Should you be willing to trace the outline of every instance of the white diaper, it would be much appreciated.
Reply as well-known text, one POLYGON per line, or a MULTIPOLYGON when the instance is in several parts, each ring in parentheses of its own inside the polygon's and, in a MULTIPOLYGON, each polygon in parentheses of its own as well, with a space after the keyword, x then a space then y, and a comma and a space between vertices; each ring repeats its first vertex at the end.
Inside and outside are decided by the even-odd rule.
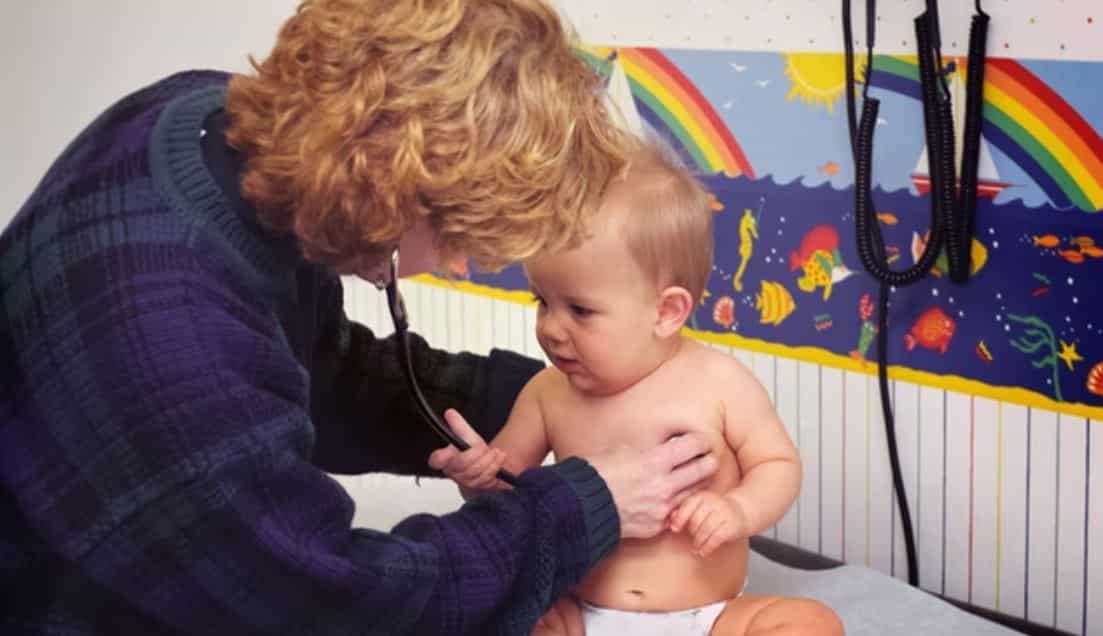
POLYGON ((586 636, 708 636, 716 620, 726 606, 727 600, 696 608, 669 612, 646 612, 617 610, 595 606, 584 601, 580 601, 586 636))

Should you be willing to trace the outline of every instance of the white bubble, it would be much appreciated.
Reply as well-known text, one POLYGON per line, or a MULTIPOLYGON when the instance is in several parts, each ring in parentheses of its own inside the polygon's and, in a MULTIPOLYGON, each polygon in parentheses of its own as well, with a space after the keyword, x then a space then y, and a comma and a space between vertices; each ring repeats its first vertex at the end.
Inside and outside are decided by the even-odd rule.
POLYGON ((939 294, 939 292, 937 288, 935 288, 931 290, 932 295, 937 297, 939 294))
POLYGON ((783 216, 779 218, 780 222, 784 223, 786 220, 784 216, 783 216))
POLYGON ((959 310, 958 315, 963 318, 964 316, 965 318, 965 312, 959 310))
POLYGON ((1010 332, 1011 328, 1012 327, 1008 324, 1005 324, 1004 328, 1006 332, 1010 332))
POLYGON ((1070 316, 1066 316, 1066 323, 1071 323, 1071 318, 1070 316))
POLYGON ((997 241, 993 241, 992 245, 994 249, 995 248, 999 248, 999 242, 997 241))
POLYGON ((1067 280, 1067 284, 1071 286, 1074 284, 1074 280, 1073 277, 1069 276, 1067 280))
POLYGON ((954 298, 949 296, 948 301, 950 304, 954 304, 955 302, 954 298))
MULTIPOLYGON (((1072 300, 1073 304, 1078 304, 1078 299, 1077 297, 1073 297, 1072 300)), ((1089 326, 1090 328, 1090 325, 1089 326)))
POLYGON ((998 314, 997 314, 995 318, 997 322, 1002 321, 1002 316, 998 314))
POLYGON ((773 262, 771 260, 771 257, 768 256, 766 257, 765 258, 765 262, 769 263, 773 262))
POLYGON ((990 235, 994 235, 995 233, 995 229, 992 227, 991 226, 988 230, 988 232, 990 235))
POLYGON ((772 254, 776 254, 777 251, 776 248, 771 248, 771 252, 772 254))
POLYGON ((998 300, 1002 300, 1002 294, 997 292, 996 297, 998 300))

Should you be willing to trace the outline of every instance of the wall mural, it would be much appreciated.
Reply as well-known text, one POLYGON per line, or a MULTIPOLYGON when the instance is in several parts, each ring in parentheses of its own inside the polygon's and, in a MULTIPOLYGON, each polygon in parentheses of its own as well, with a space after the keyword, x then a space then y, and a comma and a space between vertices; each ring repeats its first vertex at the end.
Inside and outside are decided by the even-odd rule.
MULTIPOLYGON (((626 127, 660 134, 670 140, 699 173, 715 197, 716 259, 706 296, 690 321, 695 337, 855 370, 874 371, 877 285, 862 269, 855 246, 851 163, 845 113, 844 61, 842 54, 704 51, 666 49, 583 47, 580 52, 608 81, 609 95, 626 127)), ((888 358, 894 378, 1103 419, 1103 199, 1103 64, 990 58, 987 64, 976 235, 972 245, 973 275, 964 286, 948 281, 944 254, 931 275, 916 285, 891 291, 888 358)), ((929 221, 929 192, 916 59, 908 56, 875 56, 869 89, 882 103, 875 134, 874 201, 894 268, 911 266, 924 247, 929 221)), ((494 274, 470 272, 467 288, 497 293, 527 288, 519 267, 494 274)), ((944 59, 958 112, 964 104, 964 59, 944 59)), ((959 151, 962 116, 956 112, 959 151)))

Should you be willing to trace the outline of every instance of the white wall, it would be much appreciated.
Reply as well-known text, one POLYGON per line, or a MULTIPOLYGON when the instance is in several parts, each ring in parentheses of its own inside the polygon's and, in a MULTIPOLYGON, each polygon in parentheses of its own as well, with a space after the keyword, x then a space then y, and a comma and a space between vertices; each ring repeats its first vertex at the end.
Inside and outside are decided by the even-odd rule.
POLYGON ((246 71, 248 53, 262 57, 272 45, 279 25, 296 7, 294 0, 208 0, 185 2, 170 0, 40 0, 36 1, 4 0, 0 6, 0 59, 4 59, 0 105, 0 174, 5 175, 0 190, 0 226, 6 225, 53 160, 54 156, 96 115, 126 93, 176 71, 195 68, 216 68, 232 71, 246 71))
MULTIPOLYGON (((1103 633, 1103 441, 1098 423, 899 382, 896 388, 902 461, 919 533, 923 586, 1074 632, 1103 633)), ((7 223, 59 149, 98 112, 126 92, 166 74, 187 68, 245 69, 247 53, 265 54, 279 25, 296 4, 291 0, 146 0, 44 0, 36 2, 5 1, 0 10, 0 59, 4 59, 0 110, 0 227, 7 223)), ((874 384, 868 376, 761 354, 732 351, 754 370, 774 397, 805 457, 807 478, 798 504, 770 535, 902 577, 903 554, 899 523, 895 517, 874 384)), ((676 10, 670 0, 558 0, 587 42, 671 47, 776 50, 837 50, 841 47, 836 2, 817 0, 684 0, 676 10)), ((1103 9, 1093 0, 1038 3, 1020 0, 985 1, 993 17, 992 50, 1011 57, 1103 60, 1103 9)), ((531 309, 412 283, 407 293, 415 325, 440 347, 481 351, 498 344, 535 355, 531 309)), ((345 480, 361 506, 356 522, 385 528, 409 512, 453 507, 459 500, 447 484, 424 482, 418 491, 410 483, 374 476, 345 480), (402 497, 389 493, 383 504, 378 489, 404 488, 402 497)), ((911 51, 911 18, 921 11, 921 0, 883 3, 879 53, 911 51)), ((946 50, 962 53, 970 1, 942 2, 946 50)), ((389 331, 373 289, 353 284, 348 301, 350 314, 389 331)))

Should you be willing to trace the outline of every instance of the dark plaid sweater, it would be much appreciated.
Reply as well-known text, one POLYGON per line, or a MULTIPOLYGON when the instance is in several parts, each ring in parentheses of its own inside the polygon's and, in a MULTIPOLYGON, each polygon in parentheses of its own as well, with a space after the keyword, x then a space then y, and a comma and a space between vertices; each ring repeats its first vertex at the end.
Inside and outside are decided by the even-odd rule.
MULTIPOLYGON (((301 258, 294 241, 262 230, 231 185, 227 193, 205 163, 199 136, 204 120, 223 106, 226 74, 193 72, 172 76, 125 98, 101 115, 60 156, 0 240, 0 634, 441 634, 526 633, 554 597, 571 586, 615 544, 620 529, 608 490, 589 465, 578 459, 524 473, 518 489, 481 498, 449 515, 409 517, 388 533, 350 528, 354 502, 326 472, 383 471, 425 475, 427 454, 440 444, 411 411, 389 340, 345 319, 339 278, 301 258)), ((457 406, 488 438, 500 427, 519 389, 537 368, 534 362, 500 350, 487 357, 437 352, 416 338, 414 357, 434 407, 457 406)))

